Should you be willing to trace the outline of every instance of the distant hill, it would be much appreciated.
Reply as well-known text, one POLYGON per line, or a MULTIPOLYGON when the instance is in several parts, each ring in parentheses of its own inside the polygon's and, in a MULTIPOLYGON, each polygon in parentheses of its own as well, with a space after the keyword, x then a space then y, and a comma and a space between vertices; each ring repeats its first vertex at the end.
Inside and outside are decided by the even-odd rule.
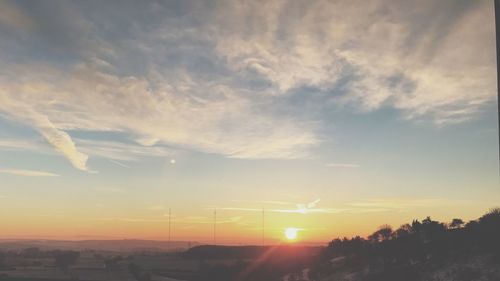
POLYGON ((35 247, 44 250, 60 249, 65 250, 88 250, 111 251, 121 252, 142 251, 160 251, 181 250, 185 250, 193 246, 200 245, 196 242, 182 241, 166 241, 144 240, 125 239, 123 240, 79 240, 75 241, 67 240, 0 240, 0 250, 21 250, 26 248, 35 247))

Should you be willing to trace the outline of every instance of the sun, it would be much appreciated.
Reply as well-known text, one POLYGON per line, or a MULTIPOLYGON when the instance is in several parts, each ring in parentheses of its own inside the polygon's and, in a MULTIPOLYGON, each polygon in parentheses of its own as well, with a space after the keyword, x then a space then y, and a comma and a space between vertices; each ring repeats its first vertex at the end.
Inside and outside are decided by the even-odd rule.
POLYGON ((289 240, 294 240, 298 237, 297 236, 299 229, 297 228, 286 228, 284 231, 285 237, 289 240))

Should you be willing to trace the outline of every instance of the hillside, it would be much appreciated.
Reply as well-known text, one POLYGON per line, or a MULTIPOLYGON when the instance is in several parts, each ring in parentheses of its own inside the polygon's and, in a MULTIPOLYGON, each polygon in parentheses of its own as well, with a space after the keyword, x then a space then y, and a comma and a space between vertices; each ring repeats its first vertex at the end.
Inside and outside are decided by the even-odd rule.
POLYGON ((350 239, 346 238, 333 240, 311 268, 305 279, 299 271, 293 280, 308 280, 327 281, 331 280, 372 281, 447 281, 500 280, 500 209, 494 209, 478 219, 465 223, 459 219, 455 219, 448 224, 434 221, 429 217, 421 221, 416 220, 395 230, 387 225, 382 226, 371 235, 366 238, 356 237, 350 239))

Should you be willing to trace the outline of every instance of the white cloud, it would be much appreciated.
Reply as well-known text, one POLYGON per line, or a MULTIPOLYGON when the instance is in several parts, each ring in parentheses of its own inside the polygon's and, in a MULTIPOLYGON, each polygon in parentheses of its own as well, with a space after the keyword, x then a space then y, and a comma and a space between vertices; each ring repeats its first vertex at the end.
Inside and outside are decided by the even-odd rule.
MULTIPOLYGON (((49 144, 68 159, 75 168, 85 171, 92 172, 86 165, 88 155, 81 152, 76 148, 75 144, 69 134, 54 125, 47 116, 39 113, 35 110, 27 105, 11 100, 10 99, 13 95, 6 95, 0 89, 0 101, 5 101, 4 106, 0 105, 0 111, 3 106, 6 112, 16 112, 11 116, 18 118, 20 121, 31 124, 49 144)), ((8 139, 0 141, 0 148, 11 150, 32 150, 43 151, 44 146, 37 142, 33 141, 11 139, 8 139)), ((31 86, 25 85, 27 87, 31 86)))
POLYGON ((296 208, 294 209, 278 209, 272 210, 272 212, 283 213, 297 213, 301 214, 320 213, 342 213, 346 211, 348 211, 348 209, 329 208, 319 208, 317 207, 318 203, 322 200, 318 199, 308 203, 302 203, 296 204, 296 208))
POLYGON ((142 146, 135 144, 126 143, 114 141, 90 140, 86 139, 75 139, 75 141, 81 151, 93 157, 111 159, 112 163, 125 167, 129 166, 118 161, 136 161, 144 157, 167 157, 172 154, 171 150, 161 146, 142 146))
POLYGON ((137 138, 136 142, 144 146, 152 146, 159 142, 160 140, 160 139, 152 137, 143 137, 138 139, 137 138))
POLYGON ((284 94, 290 89, 303 86, 316 87, 326 92, 337 92, 334 98, 337 103, 349 105, 364 111, 378 110, 385 105, 400 109, 406 118, 415 120, 427 119, 439 126, 452 123, 464 122, 475 116, 483 105, 495 98, 495 60, 493 10, 488 0, 463 3, 453 1, 429 1, 409 2, 381 1, 360 2, 318 1, 299 3, 290 1, 252 2, 224 1, 219 12, 229 17, 219 17, 218 30, 223 29, 217 40, 217 52, 229 61, 229 66, 236 71, 252 71, 272 82, 278 94, 284 94))
MULTIPOLYGON (((308 203, 299 203, 297 204, 287 203, 287 205, 293 205, 288 208, 281 208, 277 209, 273 208, 264 208, 265 212, 296 214, 361 214, 368 213, 391 212, 405 212, 412 209, 457 204, 457 202, 443 199, 435 198, 412 199, 402 198, 372 198, 353 202, 340 204, 339 207, 319 207, 320 198, 308 203)), ((245 207, 229 207, 217 207, 217 210, 241 212, 262 212, 263 208, 256 208, 251 206, 245 207)), ((253 203, 254 206, 259 201, 246 201, 248 203, 253 203)), ((213 206, 209 209, 214 210, 213 206)), ((237 201, 240 202, 246 202, 244 201, 237 201)))
POLYGON ((441 206, 446 205, 451 203, 451 200, 437 199, 417 199, 395 198, 376 198, 372 199, 367 199, 356 202, 349 203, 349 205, 361 211, 366 209, 383 210, 387 211, 391 210, 396 211, 405 211, 412 208, 421 208, 435 206, 441 206))
POLYGON ((85 154, 78 151, 74 143, 69 135, 65 132, 55 127, 46 116, 44 116, 37 114, 33 114, 32 120, 40 133, 52 146, 66 157, 71 163, 74 167, 80 170, 85 171, 90 171, 87 167, 86 163, 89 156, 85 154))
POLYGON ((54 173, 43 171, 32 170, 16 169, 0 169, 0 173, 4 173, 9 174, 20 176, 35 177, 56 177, 60 175, 54 173))
POLYGON ((29 151, 36 150, 43 150, 47 147, 45 147, 39 143, 32 141, 21 139, 1 139, 0 142, 0 149, 5 150, 31 150, 29 151))
MULTIPOLYGON (((256 114, 253 104, 244 97, 236 95, 233 89, 218 85, 198 85, 199 88, 220 95, 220 100, 203 99, 194 93, 182 93, 174 91, 168 80, 154 81, 132 77, 121 77, 101 72, 88 66, 83 66, 69 73, 62 73, 54 69, 47 69, 42 72, 46 75, 63 78, 54 83, 38 76, 40 72, 29 69, 21 70, 26 73, 21 82, 3 78, 4 87, 0 90, 1 110, 35 126, 45 138, 67 157, 76 168, 86 170, 87 155, 97 154, 117 160, 130 160, 130 153, 120 154, 117 143, 77 140, 82 145, 78 150, 65 130, 123 131, 136 135, 146 135, 155 138, 168 145, 199 150, 212 153, 218 153, 234 158, 298 158, 307 156, 306 149, 318 142, 311 129, 291 120, 266 114, 256 114), (36 119, 28 120, 19 115, 19 108, 39 112, 36 119)), ((144 154, 147 149, 136 146, 132 153, 144 154)), ((163 149, 153 146, 150 151, 159 151, 163 149)), ((127 149, 133 147, 127 144, 127 149)), ((163 155, 168 153, 161 151, 163 155)))
MULTIPOLYGON (((111 38, 98 27, 116 19, 95 17, 97 22, 86 20, 84 13, 77 14, 59 39, 76 58, 71 63, 50 61, 22 64, 14 60, 1 62, 4 66, 0 72, 0 112, 31 125, 77 169, 89 171, 87 164, 88 155, 126 161, 155 152, 168 155, 167 147, 222 154, 227 157, 250 159, 289 159, 310 157, 312 148, 320 143, 319 131, 326 121, 303 116, 297 108, 287 104, 285 110, 276 105, 287 103, 285 98, 301 87, 314 88, 322 93, 321 100, 315 103, 330 110, 345 106, 364 112, 390 107, 399 110, 405 118, 416 121, 427 120, 438 126, 467 121, 477 116, 484 105, 495 99, 495 52, 492 8, 488 1, 437 1, 399 2, 378 0, 368 2, 317 1, 299 2, 285 0, 261 2, 235 1, 221 1, 212 7, 194 3, 183 17, 150 17, 155 23, 137 21, 137 30, 122 33, 127 37, 111 38), (125 145, 74 140, 68 135, 74 130, 124 133, 139 146, 126 145, 136 150, 132 153, 122 153, 125 145), (74 41, 74 34, 86 34, 74 41)), ((0 20, 17 31, 34 32, 32 20, 15 5, 8 5, 9 9, 22 16, 18 19, 0 11, 0 20)), ((9 37, 4 40, 13 46, 30 45, 9 37)), ((1 57, 10 58, 10 48, 2 48, 1 57)), ((70 9, 72 16, 80 9, 70 9)))

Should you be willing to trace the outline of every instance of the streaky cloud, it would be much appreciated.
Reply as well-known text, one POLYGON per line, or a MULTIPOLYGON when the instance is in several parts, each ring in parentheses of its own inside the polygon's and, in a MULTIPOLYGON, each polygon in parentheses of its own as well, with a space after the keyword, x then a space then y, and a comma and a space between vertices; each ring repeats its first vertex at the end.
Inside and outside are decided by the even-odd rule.
POLYGON ((110 159, 109 161, 114 164, 115 164, 124 168, 129 168, 131 167, 127 165, 115 160, 110 159))
POLYGON ((16 169, 0 169, 0 173, 10 174, 18 176, 35 177, 57 177, 61 175, 44 171, 33 170, 17 169, 16 169))
POLYGON ((341 168, 359 168, 360 166, 361 165, 350 163, 329 163, 325 164, 326 167, 341 168))
MULTIPOLYGON (((333 120, 325 120, 328 114, 306 115, 302 107, 291 104, 290 99, 300 89, 311 89, 322 94, 320 100, 312 100, 312 94, 306 93, 304 104, 312 103, 321 113, 346 109, 355 114, 365 114, 386 108, 396 109, 404 119, 413 122, 424 121, 438 127, 467 122, 477 117, 495 97, 495 66, 493 14, 489 1, 422 0, 417 2, 373 0, 367 6, 338 1, 312 1, 308 2, 280 1, 255 2, 222 0, 210 5, 199 3, 188 6, 181 16, 164 17, 164 9, 137 11, 111 5, 99 9, 92 3, 84 7, 78 2, 57 3, 43 2, 53 14, 49 17, 12 2, 1 3, 0 22, 5 25, 2 42, 12 48, 0 48, 0 110, 3 114, 32 126, 77 169, 92 172, 87 165, 88 157, 97 154, 116 160, 136 159, 137 156, 123 155, 109 147, 101 150, 80 147, 68 134, 74 131, 119 132, 129 135, 140 146, 154 148, 158 145, 217 154, 237 159, 298 159, 311 158, 315 148, 322 143, 321 132, 333 120), (125 31, 124 18, 109 16, 109 9, 116 9, 134 19, 137 28, 125 31), (100 26, 114 26, 113 37, 100 26), (89 8, 96 13, 91 17, 86 12, 89 8), (39 50, 32 46, 47 46, 39 50)), ((336 167, 355 168, 345 164, 336 167)))
POLYGON ((46 116, 36 114, 32 119, 34 122, 36 127, 42 136, 52 145, 69 160, 74 167, 83 171, 92 172, 87 166, 88 155, 85 154, 78 151, 74 143, 69 135, 65 132, 56 128, 50 121, 46 116))

